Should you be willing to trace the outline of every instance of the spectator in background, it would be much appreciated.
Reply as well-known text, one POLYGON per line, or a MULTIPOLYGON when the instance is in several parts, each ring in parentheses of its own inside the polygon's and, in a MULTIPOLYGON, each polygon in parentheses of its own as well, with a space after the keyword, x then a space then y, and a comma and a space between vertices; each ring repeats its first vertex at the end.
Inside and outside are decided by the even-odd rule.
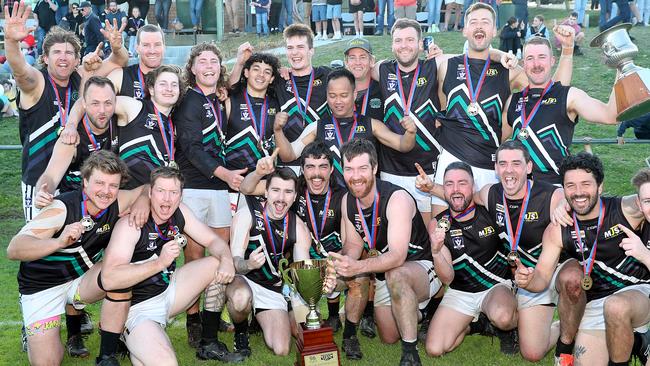
POLYGON ((147 18, 149 7, 149 0, 132 0, 128 2, 130 8, 137 7, 139 8, 141 17, 146 20, 147 18))
POLYGON ((496 16, 495 20, 497 29, 500 27, 499 16, 499 4, 501 4, 502 0, 479 0, 476 2, 481 2, 489 5, 494 9, 496 16))
POLYGON ((630 22, 631 18, 631 12, 630 3, 626 0, 614 0, 613 3, 617 5, 618 11, 616 16, 612 16, 606 23, 600 25, 600 32, 604 31, 614 26, 620 22, 625 23, 630 22))
POLYGON ((139 7, 133 6, 131 9, 131 17, 129 17, 127 27, 127 34, 129 37, 129 56, 132 57, 135 55, 135 48, 137 41, 137 33, 140 28, 145 25, 145 21, 141 16, 139 7))
POLYGON ((444 4, 446 4, 445 13, 445 21, 442 26, 440 30, 442 32, 449 30, 449 24, 451 20, 452 13, 455 13, 454 25, 453 30, 458 32, 459 28, 459 22, 462 17, 462 12, 461 14, 463 3, 464 5, 464 0, 450 0, 444 4))
POLYGON ((101 33, 102 25, 99 18, 92 9, 92 4, 87 1, 83 1, 80 5, 81 12, 84 17, 84 26, 83 30, 84 38, 84 49, 83 56, 95 50, 99 44, 104 39, 101 33))
MULTIPOLYGON (((35 38, 33 34, 29 34, 18 44, 25 58, 25 61, 30 65, 35 65, 37 55, 36 50, 36 42, 35 38)), ((0 72, 12 74, 12 71, 10 67, 9 62, 6 62, 6 57, 2 56, 0 72)))
POLYGON ((117 3, 118 9, 124 13, 125 14, 129 14, 130 12, 129 13, 130 6, 128 1, 126 0, 118 0, 117 3))
POLYGON ((574 0, 574 12, 576 12, 578 16, 577 17, 577 22, 582 28, 583 24, 585 15, 586 7, 587 0, 574 0))
POLYGON ((35 35, 37 43, 37 51, 39 55, 42 53, 42 44, 46 34, 50 31, 51 28, 57 24, 55 16, 55 13, 58 7, 54 0, 39 0, 36 4, 33 10, 34 18, 37 22, 37 26, 35 35))
POLYGON ((257 35, 259 36, 263 35, 267 37, 270 33, 268 24, 268 20, 271 3, 270 0, 256 0, 251 3, 255 8, 256 23, 256 27, 257 35))
POLYGON ((526 31, 524 39, 527 41, 531 38, 536 37, 542 37, 550 40, 549 32, 545 25, 543 15, 536 15, 533 19, 532 24, 526 27, 526 31))
POLYGON ((61 19, 66 22, 67 22, 69 30, 73 32, 82 40, 81 29, 81 25, 84 21, 84 18, 81 12, 77 3, 74 3, 69 6, 70 11, 61 19))
POLYGON ((101 22, 108 20, 110 24, 114 24, 114 19, 118 27, 123 23, 127 23, 127 17, 125 13, 118 9, 117 2, 115 1, 110 1, 105 11, 100 18, 101 22))
POLYGON ((189 8, 190 16, 192 24, 193 31, 198 31, 202 30, 201 23, 201 16, 203 5, 203 0, 189 0, 189 8))
POLYGON ((99 17, 104 12, 106 5, 106 1, 104 0, 90 0, 90 2, 92 6, 92 12, 99 17))
POLYGON ((226 17, 231 21, 232 29, 230 33, 235 34, 240 33, 239 24, 239 20, 237 14, 236 7, 238 7, 240 3, 240 0, 225 0, 225 5, 226 17))
POLYGON ((417 0, 394 0, 395 12, 395 18, 397 19, 402 18, 406 18, 416 20, 417 4, 417 0))
POLYGON ((428 15, 427 24, 430 33, 432 30, 432 24, 438 26, 440 23, 440 14, 443 0, 427 0, 427 9, 428 15))
MULTIPOLYGON (((560 25, 566 25, 570 26, 574 29, 575 33, 575 38, 574 55, 581 56, 584 54, 580 49, 580 46, 585 37, 585 35, 580 25, 578 25, 577 20, 578 14, 575 12, 571 12, 569 17, 560 23, 560 25)), ((556 38, 554 42, 556 49, 560 49, 561 45, 560 41, 556 38)))
POLYGON ((327 33, 327 9, 326 0, 312 0, 312 19, 315 23, 316 35, 313 40, 325 40, 328 38, 327 33))
MULTIPOLYGON (((169 12, 171 5, 171 0, 156 0, 154 9, 157 22, 161 29, 166 30, 168 29, 169 21, 169 12)), ((226 0, 227 5, 229 1, 233 0, 226 0)))
POLYGON ((521 47, 521 33, 520 24, 516 17, 510 17, 505 25, 501 31, 500 36, 501 43, 499 49, 505 52, 512 52, 513 54, 517 54, 521 47))
MULTIPOLYGON (((528 26, 528 0, 512 0, 512 4, 514 5, 515 14, 514 16, 520 21, 520 25, 524 30, 523 26, 528 26)), ((588 1, 586 0, 576 0, 576 2, 581 1, 588 1)))
POLYGON ((55 15, 56 23, 59 24, 59 23, 62 19, 68 12, 69 8, 69 0, 56 0, 57 8, 56 12, 55 10, 55 15))
POLYGON ((332 24, 333 32, 334 30, 333 40, 339 40, 342 38, 341 31, 341 25, 340 20, 341 16, 342 0, 327 0, 327 19, 331 20, 332 24))
MULTIPOLYGON (((280 0, 281 4, 280 15, 278 25, 279 31, 283 33, 285 26, 293 25, 293 4, 294 0, 280 0)), ((240 1, 238 0, 229 0, 232 1, 240 1)))
POLYGON ((395 21, 394 10, 394 0, 378 0, 378 8, 377 27, 374 35, 383 35, 384 27, 384 20, 387 10, 387 33, 390 34, 392 28, 395 21))
POLYGON ((591 0, 591 10, 598 10, 599 8, 599 0, 591 0))
MULTIPOLYGON (((312 4, 312 0, 303 0, 303 8, 304 16, 303 18, 304 22, 307 26, 311 27, 311 20, 312 4)), ((646 0, 649 1, 650 1, 650 0, 646 0)))
POLYGON ((639 9, 640 15, 639 23, 640 21, 645 26, 649 26, 650 24, 650 0, 638 0, 637 5, 639 9))
POLYGON ((350 0, 349 12, 353 15, 355 31, 355 37, 363 37, 363 14, 365 10, 366 4, 364 4, 364 0, 350 0))
POLYGON ((621 122, 619 125, 617 132, 617 138, 618 144, 623 144, 625 143, 623 135, 628 128, 633 128, 635 137, 638 139, 650 140, 650 112, 640 117, 633 119, 621 122))

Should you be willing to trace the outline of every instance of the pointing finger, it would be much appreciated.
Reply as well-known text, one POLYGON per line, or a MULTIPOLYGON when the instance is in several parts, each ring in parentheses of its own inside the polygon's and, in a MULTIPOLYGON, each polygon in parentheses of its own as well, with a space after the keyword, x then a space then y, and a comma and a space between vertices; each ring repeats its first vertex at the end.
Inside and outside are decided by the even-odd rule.
POLYGON ((420 164, 416 162, 415 165, 416 168, 420 176, 422 176, 424 178, 428 177, 427 176, 426 172, 423 169, 420 164))

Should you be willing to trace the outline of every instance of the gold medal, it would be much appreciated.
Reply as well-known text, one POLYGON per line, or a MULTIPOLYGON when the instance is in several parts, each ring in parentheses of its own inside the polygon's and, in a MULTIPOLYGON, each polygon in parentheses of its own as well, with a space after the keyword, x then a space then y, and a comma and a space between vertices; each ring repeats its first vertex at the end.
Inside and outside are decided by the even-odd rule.
POLYGON ((469 116, 474 116, 478 115, 479 111, 479 107, 478 103, 474 102, 471 102, 467 108, 467 112, 469 116))
POLYGON ((446 232, 448 232, 450 228, 450 222, 448 218, 446 217, 442 217, 437 223, 437 227, 442 229, 446 232))
POLYGON ((175 235, 174 238, 179 246, 180 248, 184 248, 187 244, 187 239, 185 235, 179 233, 175 235))
POLYGON ((528 139, 529 135, 529 133, 527 129, 525 128, 520 130, 518 136, 517 136, 520 141, 524 141, 524 140, 528 139))
POLYGON ((377 250, 373 248, 368 251, 368 256, 371 257, 375 257, 379 256, 379 254, 378 250, 377 250))
POLYGON ((582 279, 581 282, 581 286, 583 290, 587 291, 591 289, 593 285, 593 281, 591 277, 589 275, 585 275, 582 279))
POLYGON ((92 230, 95 224, 95 223, 91 217, 92 216, 86 215, 81 218, 80 222, 84 230, 84 232, 88 232, 92 230))
POLYGON ((510 251, 507 256, 507 260, 508 264, 512 267, 514 267, 516 266, 516 262, 519 258, 519 257, 518 253, 514 251, 510 251))
POLYGON ((178 171, 179 167, 178 164, 173 160, 169 162, 168 166, 173 169, 177 169, 178 171))

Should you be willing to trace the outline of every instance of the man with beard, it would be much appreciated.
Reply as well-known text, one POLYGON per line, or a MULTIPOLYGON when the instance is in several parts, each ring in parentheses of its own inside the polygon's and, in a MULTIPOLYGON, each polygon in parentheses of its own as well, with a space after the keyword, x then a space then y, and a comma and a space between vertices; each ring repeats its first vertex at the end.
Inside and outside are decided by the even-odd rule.
MULTIPOLYGON (((282 112, 286 113, 287 122, 284 128, 284 134, 290 142, 297 140, 307 126, 316 122, 327 112, 326 95, 326 80, 331 68, 323 66, 312 67, 312 59, 314 52, 313 43, 314 35, 308 26, 301 24, 292 24, 285 29, 283 33, 290 69, 287 78, 275 78, 273 84, 274 91, 282 112)), ((238 50, 237 61, 231 73, 230 84, 232 85, 237 81, 245 62, 252 52, 252 46, 247 43, 240 45, 238 50)), ((299 165, 298 160, 290 161, 283 161, 297 173, 299 165)), ((275 118, 281 118, 278 113, 275 118)))
MULTIPOLYGON (((169 167, 159 167, 151 172, 150 215, 142 229, 130 226, 124 218, 118 222, 105 254, 104 265, 99 279, 106 290, 127 290, 132 294, 131 305, 126 316, 124 337, 133 363, 146 365, 158 363, 173 364, 177 362, 171 343, 164 330, 168 320, 187 309, 209 285, 215 283, 226 284, 232 281, 235 272, 231 255, 226 242, 193 215, 192 211, 182 203, 183 177, 178 169, 169 167), (176 271, 176 259, 187 239, 186 235, 192 237, 198 244, 206 247, 211 256, 192 261, 176 271)), ((124 320, 124 314, 114 314, 110 316, 124 320)))
POLYGON ((263 205, 255 196, 246 196, 247 206, 242 205, 233 218, 231 234, 231 247, 237 275, 226 291, 228 311, 235 325, 234 350, 245 357, 252 355, 248 337, 248 318, 252 311, 262 330, 265 342, 274 354, 284 356, 289 354, 291 335, 287 303, 282 293, 283 281, 278 269, 279 261, 289 256, 295 261, 309 259, 310 234, 303 221, 294 214, 290 209, 296 198, 297 179, 291 168, 277 168, 267 177, 265 195, 266 201, 263 205))
POLYGON ((365 273, 376 273, 376 288, 374 300, 375 316, 381 340, 385 343, 396 343, 401 337, 402 353, 400 365, 421 365, 417 349, 418 304, 425 305, 442 286, 433 269, 430 245, 426 227, 411 195, 403 189, 391 183, 374 179, 377 172, 377 154, 371 142, 365 139, 354 139, 344 145, 341 152, 344 169, 344 177, 349 190, 342 202, 343 230, 345 235, 342 253, 329 252, 329 256, 334 260, 334 268, 339 276, 350 277, 365 273), (368 250, 368 259, 359 259, 364 249, 368 250))
MULTIPOLYGON (((180 169, 186 180, 183 192, 183 203, 189 207, 201 222, 207 225, 224 241, 229 241, 229 228, 232 220, 228 192, 228 188, 237 189, 243 172, 227 168, 224 159, 224 118, 223 108, 216 96, 217 88, 226 86, 225 69, 221 64, 222 60, 221 52, 214 43, 205 42, 192 47, 185 69, 185 81, 190 87, 179 106, 174 110, 173 119, 176 124, 178 154, 177 158, 180 169)), ((199 300, 188 309, 186 325, 189 345, 197 349, 197 357, 204 359, 217 359, 230 362, 232 357, 218 340, 218 334, 225 289, 224 284, 213 284, 207 289, 203 312, 199 315, 199 300)), ((204 257, 205 248, 188 237, 188 243, 184 249, 185 263, 204 257)))
MULTIPOLYGON (((11 14, 6 4, 4 8, 5 21, 4 34, 7 59, 12 70, 17 86, 20 90, 19 107, 19 126, 21 141, 23 146, 22 165, 22 180, 23 204, 26 222, 39 213, 33 205, 36 192, 35 185, 46 167, 58 136, 66 125, 70 109, 78 97, 82 77, 88 73, 85 69, 76 70, 79 63, 81 46, 74 33, 55 28, 48 33, 43 42, 42 64, 46 67, 40 70, 28 64, 18 45, 30 33, 26 23, 30 16, 31 8, 22 2, 15 3, 11 14)), ((95 71, 95 75, 106 75, 113 69, 126 63, 128 55, 122 44, 121 34, 118 29, 108 26, 102 33, 110 41, 116 51, 95 71)), ((67 139, 70 144, 76 139, 76 125, 73 125, 67 139)))
MULTIPOLYGON (((81 310, 88 304, 101 300, 106 294, 97 284, 98 273, 102 267, 101 259, 103 251, 108 244, 111 233, 120 215, 126 212, 139 195, 141 190, 127 191, 118 191, 121 182, 128 177, 126 165, 113 153, 108 151, 97 151, 89 157, 81 168, 82 188, 59 195, 18 233, 10 242, 7 249, 7 258, 21 261, 18 277, 21 307, 27 339, 30 364, 61 364, 64 351, 60 340, 61 314, 65 312, 66 304, 74 305, 75 309, 81 310)), ((66 348, 86 351, 76 356, 88 356, 81 335, 81 315, 73 316, 67 315, 66 322, 68 337, 66 348)))
POLYGON ((463 162, 455 162, 447 166, 443 183, 444 198, 449 207, 430 222, 428 226, 434 265, 441 282, 449 286, 436 312, 433 316, 427 335, 426 348, 428 355, 441 356, 459 346, 465 335, 470 333, 481 322, 471 323, 482 312, 496 328, 496 333, 501 340, 501 351, 510 355, 515 353, 516 339, 514 329, 517 323, 517 303, 510 284, 508 265, 501 249, 501 241, 494 227, 494 223, 490 214, 485 207, 475 205, 472 198, 474 185, 471 166, 463 162))
POLYGON ((356 112, 362 116, 368 116, 379 121, 383 121, 384 113, 381 89, 378 81, 372 79, 372 70, 375 63, 375 59, 372 53, 372 48, 370 43, 367 39, 361 38, 355 38, 349 41, 344 52, 345 58, 345 68, 352 72, 355 78, 355 104, 356 112))
POLYGON ((400 127, 404 130, 403 134, 394 133, 384 124, 379 121, 368 116, 358 115, 355 110, 355 96, 354 92, 355 84, 354 75, 346 69, 336 69, 327 76, 327 102, 331 115, 325 116, 320 120, 307 126, 299 137, 290 143, 284 133, 287 120, 285 114, 276 116, 274 127, 275 140, 283 161, 293 161, 302 153, 302 149, 308 144, 317 139, 325 143, 335 154, 335 159, 334 163, 336 182, 341 188, 345 188, 341 158, 340 149, 343 144, 355 138, 366 138, 375 146, 380 143, 385 147, 404 153, 411 151, 415 145, 416 128, 412 118, 408 116, 400 120, 400 127))
MULTIPOLYGON (((496 15, 492 7, 483 3, 474 3, 466 12, 463 33, 469 44, 468 53, 442 61, 438 71, 438 78, 440 105, 447 112, 439 119, 440 127, 439 139, 443 149, 438 160, 438 168, 434 182, 441 184, 444 169, 450 162, 462 160, 472 166, 477 189, 481 189, 484 185, 497 182, 494 170, 495 152, 503 136, 501 122, 503 106, 512 89, 520 89, 527 84, 526 78, 518 66, 512 72, 501 65, 492 63, 489 56, 490 44, 497 31, 495 25, 496 15)), ((566 57, 558 71, 557 79, 567 86, 571 78, 571 58, 566 57)), ((573 41, 562 29, 555 34, 568 47, 573 47, 573 41)), ((444 204, 434 197, 432 204, 437 206, 434 211, 441 210, 444 204)))
MULTIPOLYGON (((536 37, 525 43, 523 64, 529 85, 520 92, 513 94, 505 104, 503 111, 503 120, 508 122, 503 124, 502 140, 513 138, 520 139, 533 158, 533 173, 535 180, 542 180, 559 186, 561 182, 558 166, 569 153, 574 131, 580 117, 594 123, 609 124, 616 124, 616 100, 613 88, 607 104, 589 96, 583 90, 553 81, 551 77, 551 70, 555 61, 550 43, 547 39, 536 37)), ((572 29, 568 28, 572 34, 572 29)))
MULTIPOLYGON (((562 252, 572 258, 562 266, 568 278, 566 295, 573 299, 573 305, 584 311, 582 318, 565 318, 560 311, 560 323, 568 329, 577 329, 574 357, 578 365, 604 365, 608 357, 617 356, 608 353, 606 332, 609 328, 608 318, 623 316, 620 304, 629 298, 647 298, 650 293, 650 272, 647 267, 635 259, 627 256, 625 251, 620 247, 625 233, 618 226, 622 225, 631 230, 638 228, 644 218, 637 205, 634 196, 620 197, 602 197, 604 174, 602 164, 599 158, 590 154, 582 152, 564 159, 560 168, 565 197, 572 212, 572 226, 549 225, 543 235, 542 251, 535 268, 525 267, 518 259, 515 279, 518 286, 532 292, 540 292, 548 287, 562 252)), ((634 319, 630 326, 639 327, 644 319, 634 319)))
MULTIPOLYGON (((329 252, 340 252, 342 248, 341 235, 341 202, 346 191, 333 186, 331 179, 333 171, 333 154, 322 141, 314 141, 306 146, 301 155, 301 164, 302 175, 299 186, 299 196, 292 209, 307 225, 312 237, 310 252, 310 258, 323 259, 327 258, 329 252)), ((343 348, 347 358, 357 360, 362 358, 359 341, 356 336, 356 330, 368 297, 368 276, 358 276, 353 278, 340 278, 338 289, 347 288, 348 290, 345 300, 345 311, 346 317, 343 338, 343 348)), ((242 193, 249 194, 261 194, 259 181, 275 170, 274 162, 277 151, 271 156, 259 160, 256 170, 245 178, 241 187, 242 193)), ((328 319, 324 322, 336 332, 341 326, 339 315, 340 291, 328 295, 328 319)), ((297 310, 298 304, 292 304, 293 311, 297 310)))
POLYGON ((145 86, 145 75, 162 65, 165 49, 165 38, 163 32, 158 25, 148 24, 138 29, 136 36, 136 51, 138 55, 138 63, 133 65, 116 69, 109 74, 108 78, 112 81, 116 88, 118 95, 132 97, 139 100, 142 100, 149 97, 147 88, 145 86))

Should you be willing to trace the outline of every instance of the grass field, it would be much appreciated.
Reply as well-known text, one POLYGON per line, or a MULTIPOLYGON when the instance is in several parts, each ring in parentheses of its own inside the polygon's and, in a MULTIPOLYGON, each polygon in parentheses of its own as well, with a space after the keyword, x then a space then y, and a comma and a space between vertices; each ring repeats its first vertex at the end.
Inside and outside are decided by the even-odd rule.
MULTIPOLYGON (((0 242, 4 250, 0 250, 0 281, 3 294, 0 301, 0 365, 27 365, 27 355, 20 352, 20 317, 16 276, 19 263, 6 260, 6 245, 23 224, 20 191, 20 151, 0 151, 0 242)), ((603 158, 606 168, 605 193, 618 195, 632 192, 629 179, 636 170, 645 165, 644 160, 650 153, 649 144, 630 144, 625 146, 609 145, 594 146, 594 152, 603 158)), ((460 348, 445 357, 433 360, 424 356, 424 347, 420 346, 424 364, 451 365, 520 365, 529 364, 518 356, 508 357, 499 354, 498 341, 476 336, 467 338, 460 348)), ((573 85, 585 90, 591 95, 605 101, 610 94, 615 72, 600 63, 600 50, 584 48, 585 56, 574 58, 573 85)), ((396 365, 399 361, 400 345, 381 345, 377 339, 373 340, 360 336, 364 359, 353 363, 360 365, 396 365)), ((169 329, 169 334, 177 351, 180 365, 201 364, 216 364, 216 362, 198 362, 186 342, 183 316, 179 316, 169 329)), ((260 335, 251 336, 253 355, 245 365, 292 365, 295 359, 295 353, 283 358, 274 356, 266 350, 260 335)), ((650 29, 635 27, 632 33, 641 52, 635 61, 638 66, 650 66, 650 29)), ((576 130, 576 138, 587 136, 597 138, 615 138, 616 130, 614 126, 606 127, 594 125, 581 121, 576 130)), ((446 53, 460 53, 464 41, 459 33, 434 34, 436 43, 440 45, 446 53)), ((342 57, 343 43, 316 48, 314 65, 327 64, 333 59, 342 57)), ((2 119, 0 123, 0 145, 19 143, 16 119, 2 119)), ((370 37, 376 56, 381 59, 390 57, 390 38, 386 37, 370 37)), ((530 8, 531 17, 539 13, 545 16, 548 24, 565 16, 564 10, 535 9, 530 8)), ((239 37, 224 43, 230 56, 239 43, 254 37, 239 37)), ((87 339, 87 345, 93 355, 97 354, 99 337, 94 334, 87 339)), ((94 360, 76 360, 65 356, 64 365, 91 365, 94 360)), ((95 325, 100 311, 97 306, 90 306, 90 312, 94 315, 95 325)), ((225 334, 220 338, 232 347, 232 334, 225 334)), ((597 30, 591 27, 587 32, 587 40, 597 34, 597 30)), ((265 43, 275 46, 278 42, 275 38, 265 43)), ((547 364, 552 363, 550 356, 540 363, 547 364)), ((633 134, 629 130, 625 137, 631 138, 633 134)), ((341 333, 335 339, 340 345, 341 333)), ((342 358, 342 364, 353 364, 342 358)), ((573 151, 583 148, 578 144, 573 151)), ((496 39, 493 46, 499 46, 496 39)))

